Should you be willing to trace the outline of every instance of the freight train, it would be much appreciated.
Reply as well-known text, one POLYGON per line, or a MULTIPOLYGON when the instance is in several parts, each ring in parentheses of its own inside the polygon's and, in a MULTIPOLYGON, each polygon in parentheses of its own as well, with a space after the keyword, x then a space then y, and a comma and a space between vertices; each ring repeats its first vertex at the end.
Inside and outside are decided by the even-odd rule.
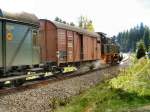
POLYGON ((102 63, 110 64, 117 63, 120 61, 119 51, 119 47, 102 33, 100 32, 96 33, 87 31, 87 30, 59 23, 48 20, 42 19, 39 20, 35 15, 23 12, 24 13, 10 13, 0 10, 0 85, 1 87, 5 85, 10 84, 16 86, 23 84, 26 80, 30 80, 35 79, 41 77, 47 77, 58 72, 62 73, 71 72, 77 70, 80 66, 88 64, 92 68, 94 62, 98 61, 102 63))

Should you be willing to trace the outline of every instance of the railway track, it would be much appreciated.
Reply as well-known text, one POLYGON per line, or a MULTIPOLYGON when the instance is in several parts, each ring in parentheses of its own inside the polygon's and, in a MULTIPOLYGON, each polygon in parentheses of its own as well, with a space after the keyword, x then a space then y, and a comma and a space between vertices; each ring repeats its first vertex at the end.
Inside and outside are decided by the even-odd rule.
MULTIPOLYGON (((37 88, 42 86, 47 85, 51 83, 55 83, 53 82, 69 79, 75 77, 76 77, 88 74, 94 72, 105 69, 108 69, 115 66, 119 66, 120 65, 115 65, 113 66, 107 66, 103 68, 95 69, 89 71, 88 69, 88 71, 80 72, 81 73, 76 72, 65 74, 61 74, 53 75, 46 79, 42 80, 39 79, 39 80, 34 81, 25 83, 24 85, 17 87, 10 88, 6 88, 0 89, 0 95, 9 94, 17 92, 25 91, 25 90, 37 88)), ((127 59, 123 60, 123 63, 127 62, 129 60, 129 56, 127 59)))
MULTIPOLYGON (((76 72, 65 74, 61 74, 53 75, 46 79, 41 80, 41 79, 34 81, 30 82, 30 81, 21 86, 17 87, 7 88, 8 87, 1 89, 0 88, 0 93, 1 95, 6 94, 8 94, 18 92, 25 91, 25 90, 37 88, 42 86, 47 85, 54 82, 68 79, 75 77, 76 77, 88 74, 94 72, 104 69, 107 69, 111 67, 112 66, 107 66, 107 67, 96 69, 91 70, 89 71, 85 71, 80 73, 76 72)), ((115 66, 117 66, 116 64, 115 66)))

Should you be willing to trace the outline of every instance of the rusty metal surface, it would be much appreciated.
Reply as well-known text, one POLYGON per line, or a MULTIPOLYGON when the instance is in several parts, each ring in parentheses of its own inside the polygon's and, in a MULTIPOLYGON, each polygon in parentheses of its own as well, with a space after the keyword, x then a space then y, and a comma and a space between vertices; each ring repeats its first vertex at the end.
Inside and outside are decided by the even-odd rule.
POLYGON ((57 57, 55 56, 57 56, 56 51, 57 53, 57 39, 56 41, 57 34, 56 29, 53 25, 46 21, 40 21, 40 27, 41 25, 40 29, 41 27, 40 32, 40 36, 42 37, 40 37, 41 53, 41 57, 42 61, 51 61, 55 62, 57 61, 57 57))

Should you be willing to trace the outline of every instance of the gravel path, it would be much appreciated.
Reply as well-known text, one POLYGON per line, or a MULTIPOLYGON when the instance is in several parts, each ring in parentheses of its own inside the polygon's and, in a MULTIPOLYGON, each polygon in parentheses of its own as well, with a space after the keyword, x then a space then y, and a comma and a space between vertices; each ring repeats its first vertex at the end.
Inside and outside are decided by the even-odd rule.
POLYGON ((120 67, 113 67, 111 68, 102 70, 92 73, 78 77, 76 77, 69 79, 61 81, 56 82, 51 84, 45 85, 41 87, 39 87, 35 89, 31 89, 29 90, 16 93, 13 94, 0 96, 0 112, 50 112, 52 108, 53 105, 51 105, 55 98, 63 99, 67 99, 71 97, 72 96, 79 94, 85 90, 95 85, 105 78, 110 77, 109 73, 112 76, 116 74, 118 74, 120 67))

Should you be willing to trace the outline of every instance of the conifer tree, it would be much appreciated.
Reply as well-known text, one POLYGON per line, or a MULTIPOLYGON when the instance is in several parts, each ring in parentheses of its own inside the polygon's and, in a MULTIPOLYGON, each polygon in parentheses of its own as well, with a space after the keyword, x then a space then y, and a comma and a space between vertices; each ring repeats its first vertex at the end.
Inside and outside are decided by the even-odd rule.
POLYGON ((141 41, 137 43, 137 54, 136 55, 137 59, 141 59, 140 58, 145 56, 145 46, 143 41, 141 39, 141 41))

